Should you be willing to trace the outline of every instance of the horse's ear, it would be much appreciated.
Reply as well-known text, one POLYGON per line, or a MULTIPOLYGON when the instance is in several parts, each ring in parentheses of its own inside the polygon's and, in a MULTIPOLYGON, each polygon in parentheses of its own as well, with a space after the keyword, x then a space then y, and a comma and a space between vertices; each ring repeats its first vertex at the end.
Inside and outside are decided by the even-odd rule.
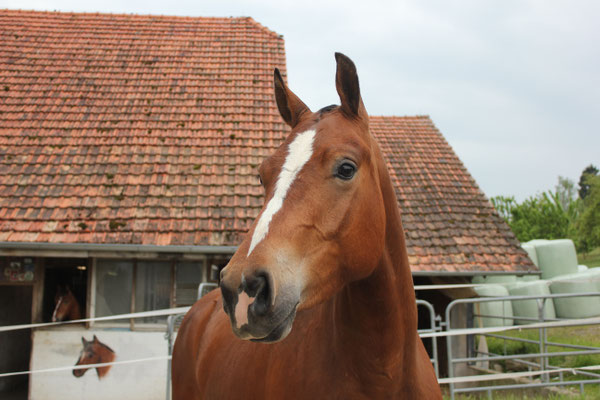
POLYGON ((275 68, 274 73, 274 91, 277 105, 280 113, 285 122, 291 127, 294 128, 300 120, 302 114, 306 112, 310 112, 310 109, 288 88, 283 79, 279 70, 280 69, 275 68))
POLYGON ((94 335, 93 338, 93 342, 97 342, 95 343, 99 342, 99 341, 96 335, 94 335))
POLYGON ((355 65, 352 60, 343 54, 335 52, 335 56, 337 64, 336 77, 336 88, 341 101, 341 109, 348 117, 366 117, 367 115, 361 97, 358 77, 355 65))
POLYGON ((88 342, 86 340, 83 336, 81 337, 82 343, 85 347, 86 346, 88 342))

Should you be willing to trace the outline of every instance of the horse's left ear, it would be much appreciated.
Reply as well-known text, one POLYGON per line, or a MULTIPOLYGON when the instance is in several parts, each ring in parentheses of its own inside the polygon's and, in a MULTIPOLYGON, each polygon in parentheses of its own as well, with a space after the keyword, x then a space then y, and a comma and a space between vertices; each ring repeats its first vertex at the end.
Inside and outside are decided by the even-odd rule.
POLYGON ((343 54, 335 52, 335 56, 337 64, 336 77, 336 88, 341 101, 341 110, 349 117, 368 117, 361 97, 358 77, 355 65, 352 60, 343 54))
POLYGON ((93 338, 93 342, 97 342, 96 343, 99 341, 96 335, 94 335, 93 338))
POLYGON ((274 91, 277 105, 280 113, 285 122, 291 127, 294 128, 299 123, 301 115, 311 111, 287 86, 283 80, 279 69, 275 68, 274 73, 274 91))

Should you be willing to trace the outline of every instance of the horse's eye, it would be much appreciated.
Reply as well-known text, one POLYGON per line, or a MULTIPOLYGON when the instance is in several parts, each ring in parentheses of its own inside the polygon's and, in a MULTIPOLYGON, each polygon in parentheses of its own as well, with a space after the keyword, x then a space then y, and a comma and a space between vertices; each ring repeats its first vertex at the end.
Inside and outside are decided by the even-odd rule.
POLYGON ((345 160, 338 166, 335 175, 337 177, 344 180, 348 180, 352 179, 355 174, 357 168, 353 162, 346 160, 345 160))

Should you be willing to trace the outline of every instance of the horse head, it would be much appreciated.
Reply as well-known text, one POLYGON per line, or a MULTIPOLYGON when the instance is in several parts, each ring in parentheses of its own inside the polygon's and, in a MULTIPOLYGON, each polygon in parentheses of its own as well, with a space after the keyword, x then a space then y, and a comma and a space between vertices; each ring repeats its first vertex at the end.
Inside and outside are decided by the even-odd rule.
MULTIPOLYGON (((113 362, 115 355, 113 350, 105 344, 99 341, 95 334, 92 340, 88 341, 82 336, 82 342, 83 346, 78 360, 75 366, 96 364, 113 362)), ((112 366, 99 366, 94 368, 96 368, 99 379, 100 378, 104 377, 110 368, 112 366)), ((72 372, 75 377, 82 377, 89 368, 79 368, 72 371, 72 372)))
POLYGON ((58 322, 68 320, 80 319, 81 317, 80 305, 68 286, 64 289, 58 288, 55 295, 55 306, 52 317, 52 322, 58 322))
POLYGON ((280 115, 291 128, 291 133, 273 155, 266 159, 259 168, 259 176, 265 191, 265 204, 241 245, 221 274, 221 289, 225 312, 229 315, 234 334, 243 339, 262 342, 275 342, 284 339, 290 332, 297 312, 310 308, 327 300, 349 283, 369 276, 383 255, 385 244, 386 216, 380 181, 380 169, 384 168, 381 155, 369 131, 368 116, 361 98, 358 78, 354 62, 337 52, 336 88, 341 101, 341 106, 330 106, 313 113, 287 86, 277 69, 274 74, 275 96, 280 115))

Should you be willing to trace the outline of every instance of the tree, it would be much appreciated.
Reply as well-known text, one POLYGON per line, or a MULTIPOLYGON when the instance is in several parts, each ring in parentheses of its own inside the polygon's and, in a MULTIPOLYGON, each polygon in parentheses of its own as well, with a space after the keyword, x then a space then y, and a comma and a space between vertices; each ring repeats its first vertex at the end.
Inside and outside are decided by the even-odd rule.
POLYGON ((600 177, 596 174, 588 174, 585 178, 584 184, 587 185, 587 193, 583 201, 583 210, 580 215, 575 224, 576 234, 576 243, 579 250, 585 252, 592 250, 600 245, 600 177))
POLYGON ((565 177, 559 176, 558 179, 558 183, 555 187, 555 190, 563 210, 568 210, 571 205, 576 199, 576 194, 575 183, 570 179, 565 177))
POLYGON ((572 233, 572 224, 577 217, 577 203, 571 200, 566 209, 562 206, 558 192, 552 192, 548 191, 538 195, 530 197, 519 204, 515 201, 513 197, 507 197, 499 196, 492 198, 492 202, 501 216, 503 216, 516 236, 519 241, 523 242, 535 239, 555 239, 569 237, 572 233))
POLYGON ((490 199, 494 207, 503 219, 504 218, 507 222, 510 222, 512 218, 512 211, 518 204, 513 196, 495 196, 490 199))
POLYGON ((590 190, 590 186, 587 182, 587 176, 597 176, 600 171, 594 165, 590 164, 589 166, 585 168, 581 175, 579 182, 579 198, 583 200, 585 199, 590 190))
POLYGON ((514 197, 508 196, 497 196, 491 199, 494 206, 498 212, 507 222, 519 241, 523 242, 535 239, 550 239, 569 238, 574 241, 578 251, 583 252, 588 252, 600 246, 600 177, 598 169, 591 164, 583 171, 579 184, 579 198, 575 199, 575 186, 572 180, 559 176, 554 192, 548 191, 528 198, 521 203, 517 203, 514 197))

